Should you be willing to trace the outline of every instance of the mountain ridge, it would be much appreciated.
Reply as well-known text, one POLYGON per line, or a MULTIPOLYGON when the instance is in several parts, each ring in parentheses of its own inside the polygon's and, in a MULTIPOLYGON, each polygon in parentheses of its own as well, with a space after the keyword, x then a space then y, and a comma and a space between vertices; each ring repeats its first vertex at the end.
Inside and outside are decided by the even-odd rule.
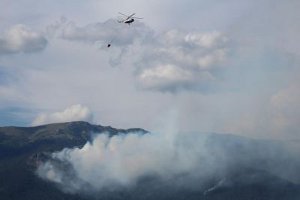
MULTIPOLYGON (((111 137, 119 133, 124 134, 136 132, 144 134, 149 132, 141 128, 125 129, 118 129, 108 126, 94 125, 87 122, 79 121, 75 122, 57 123, 32 127, 16 127, 12 126, 4 127, 0 127, 0 192, 1 200, 32 200, 43 199, 47 200, 54 199, 80 200, 95 199, 95 197, 66 193, 62 191, 53 183, 40 179, 36 174, 36 168, 39 162, 48 159, 52 152, 60 151, 65 148, 69 148, 82 147, 86 142, 91 141, 93 134, 106 133, 111 137)), ((253 148, 263 151, 268 141, 263 141, 236 136, 230 134, 230 136, 215 133, 208 136, 207 145, 210 146, 212 155, 221 146, 226 156, 235 156, 239 158, 238 163, 240 165, 234 167, 230 173, 223 177, 213 177, 207 181, 201 190, 197 189, 197 183, 194 189, 189 189, 182 187, 181 178, 174 179, 169 183, 154 179, 149 179, 143 180, 137 184, 136 188, 126 189, 118 191, 113 189, 97 195, 97 199, 113 200, 122 199, 130 200, 133 199, 151 199, 167 200, 171 199, 178 200, 184 199, 229 200, 248 200, 252 199, 263 200, 278 200, 276 199, 296 200, 300 199, 300 185, 276 176, 269 172, 264 170, 249 168, 246 167, 252 154, 253 148)), ((280 163, 285 161, 285 158, 276 163, 264 163, 265 152, 261 152, 262 155, 255 157, 257 164, 274 165, 280 165, 280 163)), ((275 144, 271 144, 269 148, 273 148, 275 144)), ((281 148, 275 153, 279 155, 281 148)))
POLYGON ((93 134, 107 133, 111 136, 121 133, 127 134, 128 132, 135 133, 146 133, 147 131, 143 129, 138 128, 126 129, 116 129, 109 126, 94 125, 87 122, 81 121, 74 121, 76 122, 54 123, 48 125, 44 125, 31 127, 18 127, 12 126, 4 127, 0 127, 0 158, 22 153, 23 155, 25 152, 44 151, 58 151, 64 148, 68 148, 79 147, 83 146, 86 142, 92 139, 93 134))

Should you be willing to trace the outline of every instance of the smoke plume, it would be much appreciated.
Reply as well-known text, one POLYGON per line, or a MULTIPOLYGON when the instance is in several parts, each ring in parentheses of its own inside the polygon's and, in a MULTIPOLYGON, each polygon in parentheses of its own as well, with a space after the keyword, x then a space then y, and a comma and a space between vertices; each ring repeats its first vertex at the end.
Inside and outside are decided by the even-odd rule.
MULTIPOLYGON (((111 137, 104 132, 103 134, 95 134, 93 140, 85 144, 82 148, 66 149, 52 154, 50 159, 39 166, 37 172, 39 176, 60 186, 64 191, 72 193, 89 192, 98 192, 109 189, 131 188, 137 185, 143 180, 151 177, 162 181, 166 184, 176 185, 182 187, 197 187, 201 189, 209 182, 213 180, 217 181, 217 185, 225 185, 231 183, 233 174, 244 173, 243 169, 250 169, 262 171, 295 182, 299 182, 300 178, 296 176, 300 162, 292 152, 287 150, 281 143, 275 142, 254 140, 231 135, 211 134, 173 134, 151 133, 144 134, 140 133, 119 134, 111 137)), ((253 181, 252 179, 243 181, 253 181)))

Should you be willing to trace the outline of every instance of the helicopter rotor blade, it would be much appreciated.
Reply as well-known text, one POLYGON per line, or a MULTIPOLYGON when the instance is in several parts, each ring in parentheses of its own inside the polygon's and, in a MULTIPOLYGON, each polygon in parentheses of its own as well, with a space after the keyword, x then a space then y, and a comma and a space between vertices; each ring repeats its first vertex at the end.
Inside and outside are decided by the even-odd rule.
POLYGON ((120 14, 124 16, 129 17, 129 16, 120 12, 117 12, 120 14))
POLYGON ((129 14, 128 19, 131 18, 136 14, 134 13, 130 15, 129 14))

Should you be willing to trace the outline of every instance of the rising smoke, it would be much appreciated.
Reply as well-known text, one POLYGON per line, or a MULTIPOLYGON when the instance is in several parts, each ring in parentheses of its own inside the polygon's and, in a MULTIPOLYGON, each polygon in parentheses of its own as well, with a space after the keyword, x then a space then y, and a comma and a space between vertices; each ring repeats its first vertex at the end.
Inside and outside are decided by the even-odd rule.
MULTIPOLYGON (((162 181, 166 184, 202 189, 209 182, 213 180, 216 181, 216 186, 221 185, 231 184, 233 174, 244 173, 249 173, 244 169, 251 169, 277 176, 295 182, 299 182, 300 178, 297 174, 297 170, 300 165, 299 159, 289 151, 279 142, 275 142, 254 140, 231 135, 209 134, 195 134, 189 133, 185 134, 139 133, 120 134, 110 137, 107 133, 95 134, 94 139, 90 142, 86 143, 82 148, 66 149, 52 154, 50 159, 39 166, 37 173, 41 178, 55 183, 66 192, 74 193, 89 192, 98 192, 109 189, 128 188, 134 187, 147 177, 155 178, 162 181)), ((254 180, 243 180, 243 183, 254 180)))

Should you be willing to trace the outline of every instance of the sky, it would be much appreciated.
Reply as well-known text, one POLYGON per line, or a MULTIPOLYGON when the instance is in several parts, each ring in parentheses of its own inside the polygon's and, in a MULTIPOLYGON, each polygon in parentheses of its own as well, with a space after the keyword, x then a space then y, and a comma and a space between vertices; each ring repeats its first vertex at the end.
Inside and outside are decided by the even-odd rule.
POLYGON ((155 131, 168 124, 178 131, 230 133, 252 137, 290 139, 299 139, 300 103, 299 54, 300 2, 296 0, 281 1, 277 0, 167 0, 163 1, 127 0, 126 3, 114 0, 66 0, 60 1, 46 0, 42 1, 32 0, 0 0, 0 126, 28 126, 67 121, 82 120, 97 124, 108 125, 118 128, 140 127, 148 130, 155 131), (134 13, 143 19, 135 21, 132 25, 121 24, 116 21, 121 17, 118 12, 129 14, 134 13), (111 48, 105 47, 111 42, 111 48))

